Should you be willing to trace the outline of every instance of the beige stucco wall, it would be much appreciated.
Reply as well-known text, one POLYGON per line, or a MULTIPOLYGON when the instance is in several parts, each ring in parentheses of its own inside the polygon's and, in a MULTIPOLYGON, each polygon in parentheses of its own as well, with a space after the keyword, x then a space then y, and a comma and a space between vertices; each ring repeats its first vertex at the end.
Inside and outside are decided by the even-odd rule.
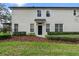
MULTIPOLYGON (((37 19, 46 19, 46 21, 43 25, 43 35, 47 34, 46 33, 46 23, 50 23, 50 31, 53 31, 54 33, 55 29, 55 24, 58 23, 56 24, 61 23, 63 24, 63 31, 66 32, 79 32, 79 18, 73 15, 73 12, 74 8, 14 8, 16 9, 12 9, 12 31, 14 31, 14 25, 15 23, 19 24, 19 31, 27 31, 25 32, 30 33, 30 24, 33 23, 34 23, 34 30, 37 35, 38 33, 38 31, 36 23, 34 20, 37 19), (42 17, 37 17, 37 10, 41 10, 42 14, 42 17), (50 17, 46 17, 46 11, 49 10, 50 12, 50 17)), ((79 13, 77 8, 77 10, 77 16, 79 13)))

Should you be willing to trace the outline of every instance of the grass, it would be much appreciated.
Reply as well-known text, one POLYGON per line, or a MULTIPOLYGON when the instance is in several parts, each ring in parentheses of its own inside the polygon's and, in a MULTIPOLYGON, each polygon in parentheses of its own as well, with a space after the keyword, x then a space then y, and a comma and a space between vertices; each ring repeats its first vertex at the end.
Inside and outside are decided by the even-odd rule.
POLYGON ((50 56, 61 56, 59 55, 64 56, 79 56, 79 44, 72 44, 60 43, 56 43, 52 42, 54 43, 44 42, 25 42, 15 41, 11 42, 12 41, 8 42, 0 42, 0 54, 1 56, 10 55, 15 56, 13 55, 18 56, 31 56, 29 55, 34 56, 47 56, 45 55, 50 56))

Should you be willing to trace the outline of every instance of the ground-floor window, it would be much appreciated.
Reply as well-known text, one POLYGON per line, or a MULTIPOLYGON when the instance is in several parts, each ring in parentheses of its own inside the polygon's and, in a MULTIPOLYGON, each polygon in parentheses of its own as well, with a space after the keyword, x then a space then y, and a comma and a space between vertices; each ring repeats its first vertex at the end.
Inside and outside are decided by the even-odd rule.
POLYGON ((34 24, 30 24, 30 32, 34 32, 34 24))
POLYGON ((55 32, 63 32, 63 24, 55 24, 55 32))
POLYGON ((18 32, 18 24, 14 24, 14 32, 18 32))
POLYGON ((50 24, 46 24, 46 32, 50 32, 50 24))

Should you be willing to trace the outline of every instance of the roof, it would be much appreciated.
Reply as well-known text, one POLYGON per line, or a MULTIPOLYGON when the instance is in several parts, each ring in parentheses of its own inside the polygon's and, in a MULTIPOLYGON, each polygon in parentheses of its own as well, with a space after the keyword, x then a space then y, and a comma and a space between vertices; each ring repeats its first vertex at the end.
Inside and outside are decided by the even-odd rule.
POLYGON ((73 9, 79 9, 79 7, 8 7, 11 9, 18 9, 23 8, 21 9, 30 8, 63 8, 66 9, 64 8, 68 9, 67 8, 71 9, 75 8, 73 9))

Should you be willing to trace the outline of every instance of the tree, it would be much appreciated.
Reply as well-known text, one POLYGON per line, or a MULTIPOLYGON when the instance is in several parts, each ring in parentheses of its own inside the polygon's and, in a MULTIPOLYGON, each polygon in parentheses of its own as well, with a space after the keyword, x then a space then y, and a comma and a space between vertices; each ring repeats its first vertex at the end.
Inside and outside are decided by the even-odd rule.
POLYGON ((10 29, 11 26, 11 22, 10 24, 11 20, 11 16, 10 12, 8 8, 5 7, 7 6, 3 3, 0 3, 0 21, 3 26, 3 30, 1 30, 5 32, 10 30, 11 28, 10 29), (6 31, 4 31, 5 28, 6 31), (8 24, 8 22, 9 22, 9 23, 8 24), (8 28, 9 28, 9 29, 8 30, 8 28))

